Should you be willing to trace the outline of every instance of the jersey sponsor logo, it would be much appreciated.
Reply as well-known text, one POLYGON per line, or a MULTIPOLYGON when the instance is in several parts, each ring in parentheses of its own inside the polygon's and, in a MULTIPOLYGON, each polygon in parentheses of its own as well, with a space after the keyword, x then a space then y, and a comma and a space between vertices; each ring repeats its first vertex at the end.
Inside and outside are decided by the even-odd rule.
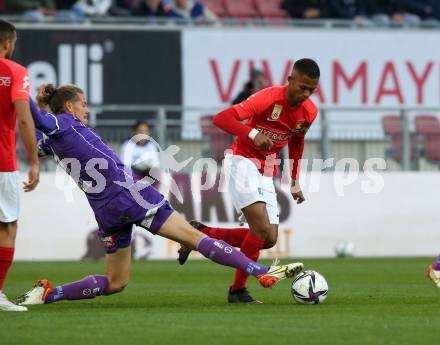
POLYGON ((224 247, 224 245, 217 241, 214 241, 213 245, 214 243, 214 247, 215 246, 221 249, 225 248, 224 247))
POLYGON ((310 124, 306 123, 307 122, 299 121, 301 122, 297 122, 294 129, 292 129, 292 132, 297 133, 306 133, 310 127, 310 124))
POLYGON ((282 105, 276 104, 273 109, 271 116, 268 118, 266 119, 269 121, 277 121, 279 118, 281 114, 283 107, 281 106, 282 105))
POLYGON ((7 87, 11 86, 11 77, 1 77, 0 75, 0 86, 4 86, 7 87))
POLYGON ((29 76, 25 76, 23 79, 23 84, 22 88, 23 90, 27 90, 30 86, 30 80, 29 76))
POLYGON ((30 80, 29 76, 25 76, 23 79, 23 81, 22 88, 17 90, 19 92, 20 92, 24 93, 29 94, 30 88, 30 80))
POLYGON ((88 296, 91 295, 92 291, 90 288, 85 288, 87 289, 83 289, 82 293, 84 296, 88 296))
POLYGON ((104 245, 104 247, 109 248, 109 249, 115 247, 116 245, 116 240, 112 237, 114 236, 107 236, 103 238, 102 237, 102 241, 104 245))
POLYGON ((283 133, 276 133, 268 129, 264 128, 260 126, 256 126, 256 127, 259 131, 259 132, 263 134, 269 138, 276 141, 285 141, 289 139, 292 135, 292 133, 291 132, 283 133))

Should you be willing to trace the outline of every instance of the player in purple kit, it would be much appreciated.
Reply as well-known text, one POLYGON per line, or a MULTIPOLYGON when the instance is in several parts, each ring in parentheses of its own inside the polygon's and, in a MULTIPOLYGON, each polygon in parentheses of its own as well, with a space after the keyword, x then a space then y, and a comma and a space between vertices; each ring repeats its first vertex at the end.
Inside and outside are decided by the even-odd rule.
POLYGON ((83 90, 74 85, 67 85, 56 88, 51 85, 44 85, 39 88, 37 99, 38 107, 31 99, 31 111, 37 128, 39 152, 40 156, 51 154, 85 193, 99 226, 99 234, 106 248, 107 275, 92 275, 75 282, 64 284, 53 289, 48 280, 39 280, 33 289, 18 298, 17 303, 21 305, 46 304, 62 300, 77 300, 121 292, 128 283, 131 261, 131 249, 130 245, 133 223, 153 233, 178 242, 198 251, 206 257, 217 263, 246 271, 257 278, 263 287, 271 287, 281 279, 293 277, 303 268, 302 262, 279 266, 275 264, 268 268, 253 261, 224 241, 213 239, 196 230, 177 213, 163 196, 149 184, 133 180, 130 169, 124 166, 113 150, 91 129, 87 127, 89 111, 83 90), (47 112, 50 106, 52 113, 47 112))
POLYGON ((440 255, 438 255, 435 261, 428 267, 427 272, 427 277, 433 281, 439 289, 440 287, 440 255))

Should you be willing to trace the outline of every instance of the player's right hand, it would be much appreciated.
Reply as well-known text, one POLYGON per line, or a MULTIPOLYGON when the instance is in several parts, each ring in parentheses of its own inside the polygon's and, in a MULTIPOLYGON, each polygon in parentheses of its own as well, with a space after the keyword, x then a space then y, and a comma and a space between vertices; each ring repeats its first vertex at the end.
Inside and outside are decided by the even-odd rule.
POLYGON ((28 182, 23 182, 23 189, 25 192, 29 192, 35 189, 35 188, 39 182, 39 165, 37 164, 31 164, 28 174, 28 182))
POLYGON ((37 90, 37 94, 36 98, 39 108, 48 111, 49 109, 49 108, 47 104, 43 103, 43 99, 45 94, 46 84, 43 84, 39 86, 37 90))
POLYGON ((262 133, 258 133, 255 137, 253 141, 256 146, 261 149, 268 150, 272 149, 273 145, 274 145, 272 141, 272 140, 262 133))

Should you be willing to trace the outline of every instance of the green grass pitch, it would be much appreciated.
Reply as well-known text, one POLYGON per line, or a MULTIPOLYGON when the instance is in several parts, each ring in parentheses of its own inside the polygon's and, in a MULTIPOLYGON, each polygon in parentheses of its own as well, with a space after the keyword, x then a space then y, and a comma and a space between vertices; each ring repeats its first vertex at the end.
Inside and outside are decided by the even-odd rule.
MULTIPOLYGON (((427 258, 401 259, 304 259, 305 268, 319 270, 327 279, 330 287, 328 299, 321 305, 299 305, 292 302, 289 281, 283 281, 271 290, 262 289, 253 278, 248 286, 255 297, 266 302, 262 305, 227 305, 226 294, 233 273, 232 269, 203 261, 194 260, 182 267, 172 261, 146 261, 133 263, 130 285, 121 294, 82 301, 65 301, 49 305, 31 306, 27 313, 12 313, 0 312, 0 345, 53 344, 63 345, 94 344, 171 344, 175 345, 260 344, 372 345, 438 344, 440 340, 440 291, 423 274, 431 260, 427 258)), ((104 272, 104 262, 87 262, 15 263, 8 277, 5 291, 12 298, 25 291, 39 278, 48 278, 55 284, 78 279, 88 274, 104 272)))

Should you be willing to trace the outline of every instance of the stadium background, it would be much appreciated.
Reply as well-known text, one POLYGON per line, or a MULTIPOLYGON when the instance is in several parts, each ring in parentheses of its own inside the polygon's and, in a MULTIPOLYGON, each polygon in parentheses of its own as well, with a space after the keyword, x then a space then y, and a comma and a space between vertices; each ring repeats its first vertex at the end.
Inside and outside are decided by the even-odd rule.
MULTIPOLYGON (((15 59, 29 68, 34 92, 40 83, 77 83, 85 90, 92 108, 91 125, 118 151, 122 142, 130 137, 132 124, 139 119, 147 120, 153 130, 153 136, 164 150, 170 145, 179 145, 178 161, 193 156, 193 161, 174 176, 183 194, 183 203, 170 194, 173 205, 187 217, 222 226, 236 225, 236 216, 226 193, 217 194, 216 188, 201 192, 191 172, 197 158, 212 157, 220 164, 223 151, 231 139, 206 122, 206 117, 227 106, 249 78, 249 69, 263 69, 272 84, 283 84, 296 58, 309 57, 316 59, 322 69, 321 88, 314 98, 320 109, 319 119, 308 133, 304 156, 309 162, 303 165, 302 181, 308 201, 299 207, 293 204, 285 182, 277 181, 281 211, 280 239, 276 248, 266 251, 265 256, 333 257, 335 245, 342 240, 354 243, 356 256, 432 256, 438 251, 440 218, 436 201, 439 187, 440 129, 438 122, 440 111, 440 64, 437 60, 439 32, 437 28, 354 28, 350 24, 342 28, 317 21, 312 29, 304 25, 241 25, 237 23, 222 25, 142 25, 130 22, 123 24, 106 20, 102 22, 18 24, 19 38, 15 59), (363 169, 369 158, 383 158, 387 164, 378 177, 363 169), (339 163, 320 172, 312 171, 312 159, 330 159, 339 163), (347 158, 353 158, 359 162, 359 173, 347 166, 347 158), (420 123, 420 115, 430 115, 428 124, 420 123)), ((16 260, 72 260, 103 255, 95 237, 96 223, 83 195, 74 189, 60 190, 66 182, 55 179, 55 165, 44 160, 40 187, 36 192, 23 196, 16 260)), ((141 231, 136 231, 135 258, 174 258, 176 247, 169 241, 152 238, 141 231)), ((219 169, 214 174, 217 187, 219 169)), ((20 164, 23 171, 27 168, 25 161, 20 164)))
MULTIPOLYGON (((320 88, 313 98, 320 108, 319 118, 308 133, 302 168, 302 184, 308 199, 305 205, 295 206, 288 192, 288 182, 279 177, 276 182, 281 211, 280 238, 277 247, 265 252, 265 256, 333 257, 335 245, 342 240, 354 243, 356 256, 416 256, 435 255, 438 250, 440 217, 436 211, 440 156, 440 70, 438 40, 438 8, 434 1, 424 0, 430 7, 430 14, 417 12, 414 1, 343 1, 353 20, 332 8, 339 1, 308 1, 213 0, 204 2, 219 18, 208 16, 201 12, 190 12, 193 19, 170 17, 178 4, 187 1, 158 1, 164 9, 159 16, 139 16, 139 2, 131 1, 39 1, 40 7, 17 1, 0 2, 0 11, 20 15, 10 18, 18 24, 19 38, 15 59, 29 68, 34 93, 40 83, 64 84, 74 82, 85 90, 92 108, 90 123, 119 153, 122 142, 131 136, 131 127, 136 120, 146 120, 152 128, 154 137, 163 150, 173 144, 181 148, 176 157, 179 162, 192 157, 191 163, 171 175, 181 189, 181 200, 169 193, 167 183, 162 183, 161 190, 188 219, 195 218, 207 223, 229 226, 238 222, 227 193, 217 193, 222 155, 232 138, 213 127, 211 117, 219 110, 228 106, 249 78, 250 70, 257 68, 265 74, 271 84, 284 84, 295 60, 302 57, 317 59, 322 71, 320 88), (212 158, 219 165, 209 173, 213 186, 205 191, 201 186, 203 177, 193 172, 201 158, 212 158), (321 7, 312 19, 299 9, 305 4, 321 7), (379 16, 372 3, 398 12, 379 16), (121 16, 121 8, 132 6, 133 17, 121 16), (283 2, 293 19, 277 7, 283 2), (384 159, 387 166, 375 163, 373 159, 384 159), (362 2, 368 13, 359 12, 362 2), (325 166, 320 159, 331 163, 325 166)), ((16 260, 74 260, 103 256, 96 235, 96 223, 84 197, 62 174, 55 174, 55 163, 47 160, 42 162, 41 186, 36 192, 22 197, 22 210, 16 256, 16 260)), ((141 231, 136 231, 135 258, 173 258, 175 249, 171 242, 152 238, 141 231)), ((20 168, 27 169, 25 159, 20 168)))
MULTIPOLYGON (((282 83, 293 60, 306 56, 317 59, 322 71, 322 88, 314 98, 320 109, 319 118, 307 135, 302 180, 307 202, 299 206, 293 204, 285 186, 277 179, 281 212, 280 240, 277 247, 265 253, 262 262, 270 265, 268 257, 281 256, 283 262, 302 260, 306 268, 320 271, 330 284, 329 297, 322 305, 308 306, 292 303, 289 279, 272 289, 261 289, 256 280, 249 280, 249 289, 264 305, 238 306, 226 303, 226 293, 233 275, 232 269, 202 260, 192 260, 182 267, 174 262, 176 245, 158 238, 147 237, 144 231, 136 231, 134 260, 129 284, 123 293, 94 299, 30 306, 28 313, 0 313, 0 344, 8 344, 172 344, 233 344, 406 345, 438 343, 439 290, 423 276, 440 243, 438 206, 440 143, 438 122, 440 111, 439 19, 421 17, 423 21, 377 23, 354 18, 289 19, 279 8, 264 14, 256 4, 279 4, 281 0, 202 0, 220 14, 217 20, 101 15, 80 16, 64 10, 42 17, 39 10, 7 18, 18 25, 19 39, 15 59, 30 69, 33 90, 42 82, 75 82, 85 89, 93 109, 91 124, 118 152, 122 142, 131 136, 131 127, 138 118, 148 121, 162 149, 174 144, 181 148, 176 157, 179 162, 193 156, 191 163, 173 176, 183 192, 183 203, 171 194, 172 205, 188 217, 223 226, 237 225, 228 195, 217 193, 216 188, 200 191, 200 176, 193 174, 194 161, 211 156, 218 164, 230 138, 211 126, 210 116, 228 105, 249 79, 249 69, 254 66, 270 75, 273 83, 282 83), (355 244, 354 258, 333 258, 335 245, 343 239, 355 244), (383 158, 388 165, 379 175, 370 170, 372 157, 383 158), (337 163, 324 168, 312 159, 332 159, 337 163), (352 157, 361 166, 359 174, 347 164, 352 157)), ((56 167, 49 159, 42 162, 41 183, 36 191, 23 195, 15 260, 4 287, 11 300, 28 290, 37 279, 48 278, 55 286, 90 274, 106 272, 104 260, 81 260, 102 257, 103 251, 94 231, 96 225, 86 199, 65 174, 55 174, 56 167)), ((286 0, 294 3, 357 3, 365 0, 286 0)), ((438 6, 437 0, 367 0, 371 3, 423 2, 438 6)), ((104 3, 110 0, 53 0, 58 5, 89 2, 104 3)), ((8 3, 25 4, 20 0, 0 0, 0 13, 8 3)), ((27 164, 19 147, 20 169, 25 173, 27 164)), ((209 176, 218 183, 218 169, 209 176)), ((137 2, 119 0, 112 3, 137 2)))

